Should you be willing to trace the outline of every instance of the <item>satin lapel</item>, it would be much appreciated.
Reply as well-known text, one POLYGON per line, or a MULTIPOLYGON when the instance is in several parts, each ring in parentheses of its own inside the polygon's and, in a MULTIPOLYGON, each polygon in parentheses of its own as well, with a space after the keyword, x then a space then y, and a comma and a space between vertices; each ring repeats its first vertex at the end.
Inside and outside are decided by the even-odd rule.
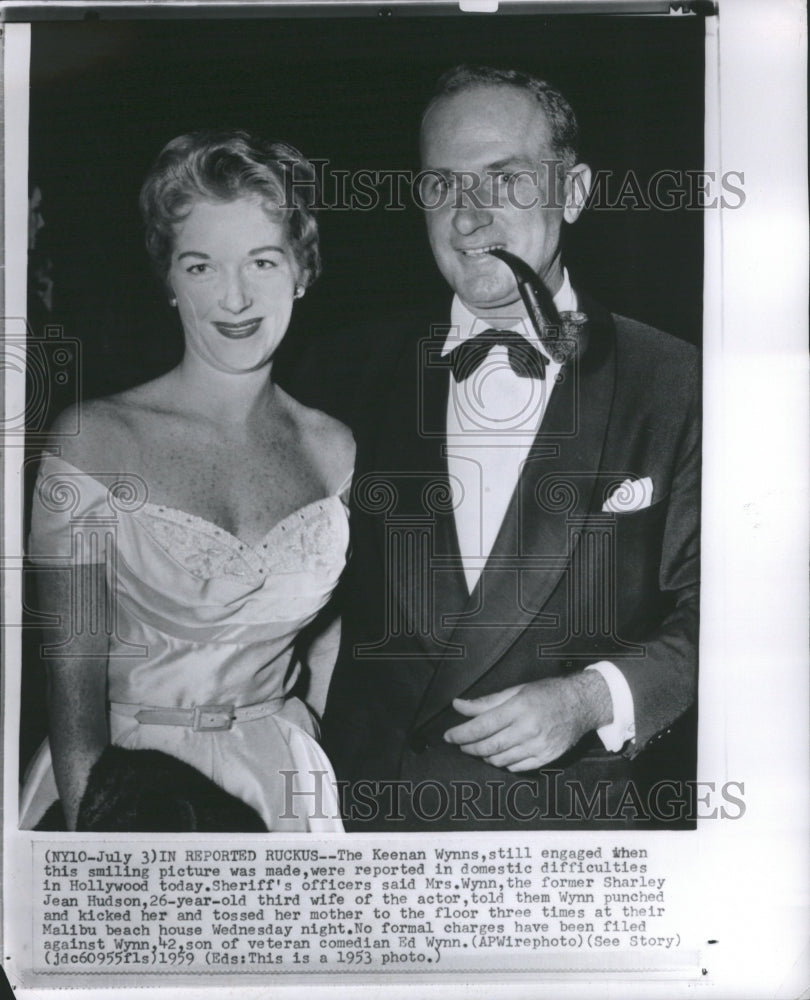
POLYGON ((445 621, 448 612, 460 612, 469 597, 460 564, 444 446, 449 376, 449 364, 440 356, 447 329, 434 329, 430 340, 411 341, 401 357, 377 443, 374 481, 390 486, 393 504, 375 520, 378 543, 387 568, 387 581, 408 630, 421 641, 426 651, 437 660, 442 656, 435 642, 445 643, 453 629, 445 621))
POLYGON ((615 377, 615 333, 611 317, 599 306, 589 309, 589 342, 584 356, 565 376, 555 388, 482 577, 457 622, 451 641, 464 644, 464 657, 442 662, 425 697, 416 724, 421 727, 486 673, 530 625, 543 626, 542 609, 570 563, 569 518, 588 512, 598 475, 613 397, 615 377))

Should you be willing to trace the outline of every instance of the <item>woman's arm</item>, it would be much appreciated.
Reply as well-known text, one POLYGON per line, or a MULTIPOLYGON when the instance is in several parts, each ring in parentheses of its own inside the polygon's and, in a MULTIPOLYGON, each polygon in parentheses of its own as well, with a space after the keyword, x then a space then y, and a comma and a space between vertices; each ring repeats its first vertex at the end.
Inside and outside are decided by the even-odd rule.
MULTIPOLYGON (((303 658, 309 669, 305 701, 320 718, 323 714, 331 678, 338 655, 341 638, 341 622, 338 601, 332 599, 308 630, 303 658)), ((348 508, 356 450, 354 438, 350 429, 333 418, 318 412, 315 416, 312 446, 316 464, 321 470, 328 494, 338 495, 348 508)))
POLYGON ((309 668, 309 681, 305 701, 320 719, 323 714, 328 690, 340 643, 341 621, 339 617, 335 617, 317 634, 313 638, 306 651, 306 661, 309 668))
POLYGON ((49 737, 55 778, 69 831, 75 829, 79 807, 91 768, 109 742, 106 705, 107 667, 109 640, 108 596, 103 562, 39 571, 38 592, 44 610, 59 616, 58 627, 47 634, 46 645, 53 652, 45 657, 47 685, 46 695, 49 724, 49 737))

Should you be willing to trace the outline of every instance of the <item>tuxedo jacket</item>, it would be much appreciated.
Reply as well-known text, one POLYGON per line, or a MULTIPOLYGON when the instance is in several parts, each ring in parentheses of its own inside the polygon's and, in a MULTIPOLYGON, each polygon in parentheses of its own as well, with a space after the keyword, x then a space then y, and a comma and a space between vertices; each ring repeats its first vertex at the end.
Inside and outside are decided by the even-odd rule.
POLYGON ((468 594, 458 549, 445 450, 446 411, 451 373, 441 351, 449 326, 412 328, 392 363, 373 373, 374 389, 364 389, 365 415, 354 427, 358 448, 351 512, 352 552, 341 590, 342 640, 323 719, 323 740, 342 788, 347 829, 507 829, 583 825, 601 828, 689 820, 672 776, 687 777, 692 730, 675 724, 693 704, 696 690, 699 571, 700 380, 697 350, 683 342, 635 321, 612 315, 580 294, 580 307, 588 316, 584 352, 562 368, 480 581, 468 594), (636 738, 619 753, 607 753, 594 732, 541 771, 515 774, 463 753, 442 739, 445 730, 465 720, 451 708, 454 697, 475 698, 530 681, 568 674, 605 659, 621 669, 633 696, 636 738), (652 503, 606 513, 604 503, 627 480, 651 480, 652 503), (666 752, 675 734, 687 740, 666 752))

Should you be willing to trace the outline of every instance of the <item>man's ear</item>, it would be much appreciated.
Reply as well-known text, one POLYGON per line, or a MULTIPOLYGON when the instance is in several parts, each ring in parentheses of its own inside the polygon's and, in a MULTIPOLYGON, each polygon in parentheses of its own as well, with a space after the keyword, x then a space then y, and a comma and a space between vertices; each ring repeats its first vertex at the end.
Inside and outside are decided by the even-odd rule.
POLYGON ((564 218, 566 222, 572 223, 577 220, 585 205, 591 186, 591 169, 587 164, 581 163, 575 165, 566 171, 564 192, 565 196, 564 218))

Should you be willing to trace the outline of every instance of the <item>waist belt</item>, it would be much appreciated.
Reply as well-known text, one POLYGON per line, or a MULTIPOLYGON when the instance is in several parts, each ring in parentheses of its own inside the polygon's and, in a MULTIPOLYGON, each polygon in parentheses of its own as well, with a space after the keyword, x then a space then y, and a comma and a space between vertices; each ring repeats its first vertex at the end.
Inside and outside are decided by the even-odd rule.
POLYGON ((188 727, 195 731, 216 731, 229 730, 235 722, 245 722, 275 714, 279 711, 286 700, 282 697, 253 705, 236 707, 231 704, 209 704, 185 708, 156 707, 114 702, 110 703, 110 712, 131 717, 141 724, 181 726, 188 727))

